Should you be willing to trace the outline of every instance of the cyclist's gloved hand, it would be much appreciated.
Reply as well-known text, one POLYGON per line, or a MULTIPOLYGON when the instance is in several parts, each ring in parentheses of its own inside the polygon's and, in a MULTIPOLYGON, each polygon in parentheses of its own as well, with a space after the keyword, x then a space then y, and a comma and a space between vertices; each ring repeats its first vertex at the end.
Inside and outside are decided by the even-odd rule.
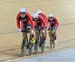
POLYGON ((46 30, 42 30, 43 34, 45 31, 46 30))
POLYGON ((49 30, 49 27, 47 27, 46 30, 49 30))
POLYGON ((55 29, 56 30, 57 30, 56 26, 55 29))
POLYGON ((56 30, 52 30, 52 33, 56 32, 54 31, 56 30))
POLYGON ((43 34, 46 30, 46 28, 43 28, 42 30, 43 34))
POLYGON ((21 32, 21 29, 18 29, 18 32, 21 32))
POLYGON ((31 31, 32 35, 34 32, 33 28, 31 31))

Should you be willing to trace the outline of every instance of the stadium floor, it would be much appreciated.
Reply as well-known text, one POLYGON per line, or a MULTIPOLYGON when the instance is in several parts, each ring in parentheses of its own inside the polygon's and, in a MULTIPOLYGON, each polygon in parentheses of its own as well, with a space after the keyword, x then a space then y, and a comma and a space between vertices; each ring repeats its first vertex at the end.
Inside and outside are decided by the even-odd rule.
POLYGON ((7 62, 74 62, 75 60, 75 49, 71 48, 73 49, 68 49, 61 51, 50 53, 44 54, 40 56, 28 58, 22 58, 11 61, 12 60, 4 61, 7 62))

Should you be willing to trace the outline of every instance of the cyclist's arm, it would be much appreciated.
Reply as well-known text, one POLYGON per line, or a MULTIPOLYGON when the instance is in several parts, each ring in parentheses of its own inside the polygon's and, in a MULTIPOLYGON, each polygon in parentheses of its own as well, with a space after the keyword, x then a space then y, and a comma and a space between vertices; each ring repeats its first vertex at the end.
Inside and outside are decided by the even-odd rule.
POLYGON ((48 19, 46 15, 42 13, 43 18, 44 17, 46 25, 48 24, 48 19))
POLYGON ((29 21, 28 19, 30 26, 31 24, 33 29, 34 28, 34 24, 32 18, 32 17, 28 12, 27 14, 29 18, 29 21))
POLYGON ((58 20, 54 17, 56 23, 55 24, 56 29, 59 25, 59 24, 58 20))
POLYGON ((20 25, 19 14, 16 16, 16 20, 18 29, 20 29, 20 25))
POLYGON ((44 18, 41 16, 38 17, 40 18, 43 25, 43 28, 46 28, 46 26, 44 18))

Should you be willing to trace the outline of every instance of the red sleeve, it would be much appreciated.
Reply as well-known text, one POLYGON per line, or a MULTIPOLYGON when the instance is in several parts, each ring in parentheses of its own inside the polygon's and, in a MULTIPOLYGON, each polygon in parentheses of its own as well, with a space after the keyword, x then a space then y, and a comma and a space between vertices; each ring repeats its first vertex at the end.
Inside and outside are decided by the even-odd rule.
POLYGON ((39 15, 39 17, 41 20, 43 27, 44 29, 46 26, 45 21, 43 17, 39 15))
POLYGON ((48 19, 46 15, 43 16, 45 16, 45 20, 46 24, 45 22, 47 28, 48 23, 48 19))
POLYGON ((42 15, 44 18, 46 22, 47 23, 48 23, 48 19, 46 15, 42 13, 42 15))
POLYGON ((56 29, 59 25, 59 24, 58 20, 54 17, 56 24, 55 22, 56 29))
POLYGON ((41 15, 42 15, 45 21, 45 24, 47 28, 48 20, 48 19, 46 15, 42 13, 41 15))
POLYGON ((27 11, 27 14, 29 18, 29 21, 28 19, 30 26, 31 24, 33 29, 34 28, 34 24, 32 18, 32 17, 27 11))
POLYGON ((17 24, 17 28, 19 29, 20 28, 20 24, 19 15, 21 14, 17 14, 16 18, 17 24))

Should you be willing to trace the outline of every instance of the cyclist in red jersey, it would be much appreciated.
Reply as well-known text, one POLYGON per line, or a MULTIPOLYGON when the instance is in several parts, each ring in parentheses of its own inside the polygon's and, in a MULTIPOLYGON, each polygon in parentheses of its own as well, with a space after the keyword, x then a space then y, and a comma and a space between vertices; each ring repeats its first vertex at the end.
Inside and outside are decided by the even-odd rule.
POLYGON ((51 30, 53 34, 54 32, 55 34, 55 42, 57 42, 56 39, 56 31, 59 25, 59 23, 57 19, 53 14, 49 14, 48 17, 48 30, 51 30))
MULTIPOLYGON (((33 19, 34 23, 35 21, 35 26, 36 34, 35 34, 37 38, 37 31, 40 30, 41 30, 41 31, 43 35, 43 40, 45 41, 41 41, 42 43, 40 43, 40 47, 41 45, 42 44, 43 44, 45 48, 46 36, 46 25, 45 20, 42 16, 35 13, 35 14, 32 15, 33 19)), ((38 42, 37 43, 38 45, 38 42)))
POLYGON ((26 30, 25 29, 29 26, 31 26, 31 28, 34 28, 34 24, 32 20, 32 16, 30 14, 26 9, 27 8, 21 8, 19 12, 16 17, 17 25, 18 31, 21 32, 22 32, 23 36, 26 30))

